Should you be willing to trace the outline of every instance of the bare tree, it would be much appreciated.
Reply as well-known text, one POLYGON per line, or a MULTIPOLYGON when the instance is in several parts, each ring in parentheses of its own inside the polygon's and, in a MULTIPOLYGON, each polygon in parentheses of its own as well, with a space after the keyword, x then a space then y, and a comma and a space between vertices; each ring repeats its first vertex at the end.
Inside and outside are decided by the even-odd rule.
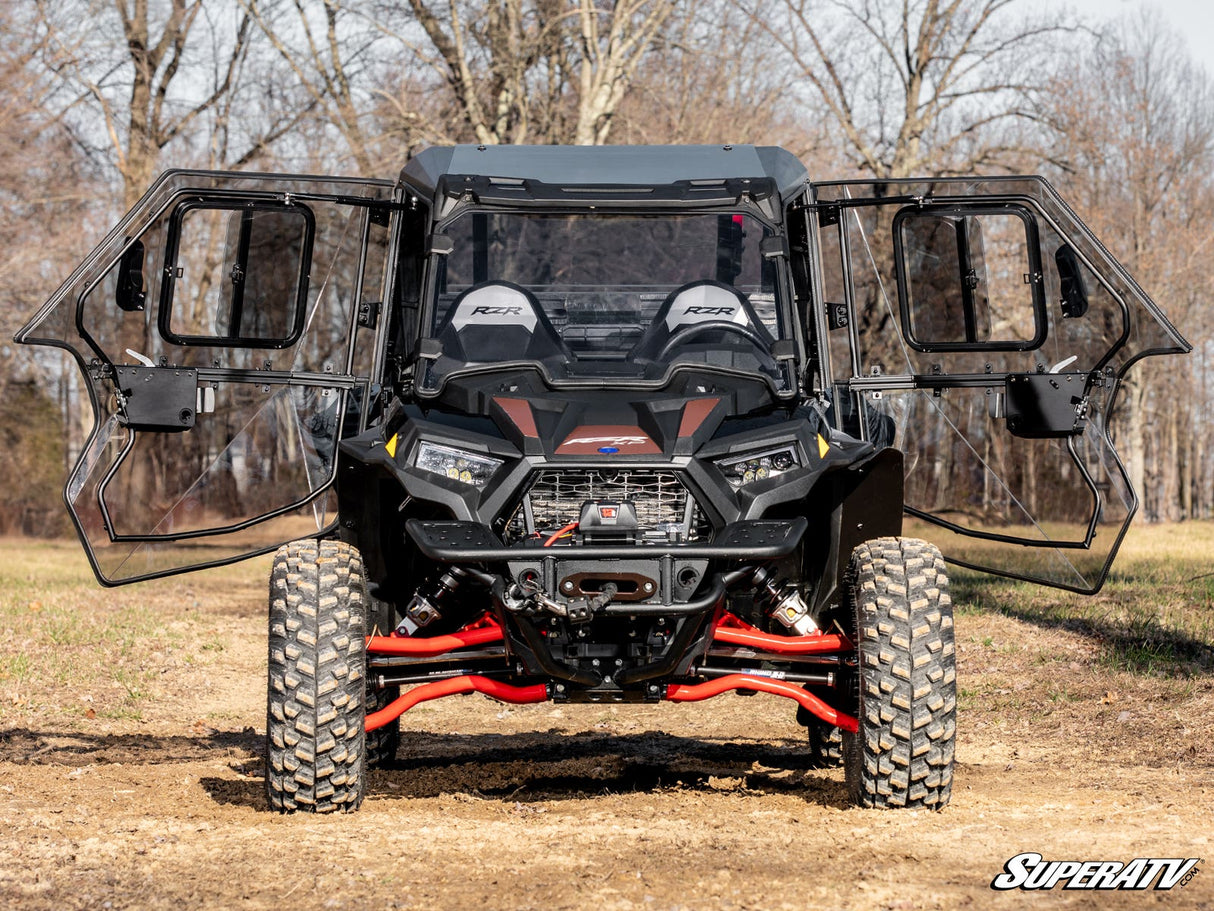
POLYGON ((426 41, 411 40, 405 27, 396 32, 410 49, 427 63, 451 92, 459 118, 477 141, 486 144, 527 141, 532 131, 534 99, 528 85, 533 70, 545 59, 558 81, 564 64, 560 39, 560 3, 540 3, 524 9, 524 0, 496 0, 482 5, 454 2, 442 5, 424 0, 408 0, 408 9, 424 33, 426 41))
MULTIPOLYGON (((770 66, 760 51, 769 39, 758 19, 740 10, 731 0, 684 0, 674 11, 654 43, 654 52, 647 55, 632 78, 632 90, 620 106, 613 135, 629 143, 702 143, 747 142, 801 146, 813 129, 798 104, 788 102, 793 72, 787 67, 770 66)), ((769 8, 772 0, 755 0, 769 8)))
MULTIPOLYGON (((199 133, 205 117, 214 114, 233 91, 249 50, 252 20, 248 12, 230 17, 209 18, 203 0, 109 0, 92 8, 78 0, 35 0, 39 23, 49 36, 45 62, 62 80, 78 89, 77 104, 100 113, 108 155, 122 177, 124 201, 129 208, 148 186, 160 168, 160 153, 172 142, 186 143, 199 133), (124 50, 120 58, 114 52, 119 45, 124 50)), ((89 118, 77 117, 78 124, 89 118)))
MULTIPOLYGON (((45 296, 46 273, 70 271, 70 264, 87 252, 78 229, 89 220, 89 208, 83 204, 97 187, 95 177, 79 154, 56 112, 57 81, 40 64, 50 38, 27 11, 17 5, 0 6, 0 285, 4 286, 7 303, 0 324, 0 331, 8 339, 45 296)), ((31 351, 5 344, 0 347, 0 399, 6 380, 27 369, 31 351)))
POLYGON ((1023 148, 1007 128, 1017 120, 1033 117, 1032 97, 1043 88, 1046 54, 1068 27, 1059 17, 1013 18, 1016 10, 1028 8, 1016 0, 899 0, 781 0, 779 16, 762 12, 749 0, 739 0, 784 52, 808 87, 809 102, 819 104, 839 129, 841 152, 857 169, 880 178, 968 172, 995 166, 1023 148))
POLYGON ((577 64, 578 86, 577 118, 574 133, 574 143, 585 145, 606 143, 613 118, 646 51, 670 17, 675 5, 671 0, 618 0, 609 4, 588 0, 577 0, 579 49, 577 64))
POLYGON ((340 137, 357 171, 364 176, 376 175, 379 162, 374 146, 382 131, 371 126, 373 77, 369 77, 370 61, 381 44, 381 37, 367 21, 341 0, 323 0, 319 3, 307 3, 301 0, 238 0, 244 14, 254 22, 284 66, 299 95, 295 112, 334 129, 340 137))
MULTIPOLYGON (((57 80, 40 64, 49 39, 29 7, 13 4, 0 6, 0 282, 6 302, 0 322, 0 334, 8 340, 45 298, 48 276, 67 275, 75 261, 87 251, 86 233, 79 229, 91 219, 87 201, 101 183, 56 115, 59 105, 57 80)), ((35 350, 5 341, 0 344, 0 531, 52 535, 62 531, 61 484, 64 422, 69 420, 67 358, 47 349, 35 350)))
POLYGON ((1209 264, 1214 251, 1214 94, 1209 77, 1176 49, 1179 42, 1154 15, 1144 10, 1106 29, 1089 53, 1060 76, 1045 116, 1054 128, 1052 164, 1062 185, 1088 221, 1196 345, 1195 357, 1158 365, 1149 360, 1130 373, 1119 404, 1122 443, 1135 488, 1144 492, 1147 517, 1170 518, 1210 513, 1214 463, 1209 416, 1214 409, 1210 355, 1214 348, 1214 336, 1204 315, 1214 291, 1209 264))
POLYGON ((427 63, 449 92, 469 139, 486 144, 536 142, 606 143, 616 115, 641 64, 678 5, 679 0, 509 0, 474 3, 467 0, 408 0, 409 16, 383 17, 403 44, 427 63), (419 37, 410 27, 414 22, 422 30, 419 37))

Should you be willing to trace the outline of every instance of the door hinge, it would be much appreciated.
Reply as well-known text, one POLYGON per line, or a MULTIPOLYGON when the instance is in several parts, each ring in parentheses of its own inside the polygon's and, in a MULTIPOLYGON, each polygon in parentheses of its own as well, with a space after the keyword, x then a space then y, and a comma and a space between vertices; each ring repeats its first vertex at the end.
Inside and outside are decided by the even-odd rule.
POLYGON ((360 304, 358 312, 357 323, 359 327, 375 329, 377 325, 381 302, 377 301, 368 301, 360 304))

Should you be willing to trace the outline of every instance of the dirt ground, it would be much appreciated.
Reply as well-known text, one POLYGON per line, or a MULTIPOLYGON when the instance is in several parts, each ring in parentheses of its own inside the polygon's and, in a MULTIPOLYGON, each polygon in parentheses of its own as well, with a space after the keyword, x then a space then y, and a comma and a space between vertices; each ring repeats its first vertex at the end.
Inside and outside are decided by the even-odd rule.
POLYGON ((1153 674, 1127 671, 1107 662, 1100 639, 1077 629, 964 608, 957 619, 961 690, 956 781, 951 807, 940 813, 865 811, 848 806, 841 772, 810 770, 792 704, 771 696, 725 696, 699 705, 506 707, 476 695, 427 703, 404 716, 405 738, 394 768, 373 773, 363 809, 347 816, 277 816, 264 809, 260 752, 264 718, 264 563, 109 592, 95 588, 69 543, 34 551, 13 544, 0 551, 9 569, 7 629, 0 630, 0 652, 9 657, 0 678, 0 908, 40 908, 793 909, 906 909, 1023 907, 1214 908, 1214 681, 1209 672, 1153 674), (1203 857, 1200 875, 1168 893, 996 893, 989 886, 1008 858, 1025 850, 1060 860, 1128 860, 1135 857, 1203 857), (48 622, 71 604, 89 607, 99 626, 80 629, 48 622), (46 562, 72 565, 57 585, 38 587, 46 562))

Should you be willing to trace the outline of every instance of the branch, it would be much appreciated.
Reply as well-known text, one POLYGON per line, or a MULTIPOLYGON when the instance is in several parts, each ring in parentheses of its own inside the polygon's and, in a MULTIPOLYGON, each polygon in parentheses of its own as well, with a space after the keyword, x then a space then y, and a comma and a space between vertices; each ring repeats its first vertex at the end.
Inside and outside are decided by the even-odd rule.
POLYGON ((227 96, 231 90, 234 76, 247 50, 248 33, 251 23, 251 16, 246 12, 242 17, 232 52, 228 59, 223 79, 210 95, 187 112, 174 123, 163 129, 163 140, 158 144, 163 147, 183 132, 185 128, 199 116, 215 107, 221 99, 227 96))

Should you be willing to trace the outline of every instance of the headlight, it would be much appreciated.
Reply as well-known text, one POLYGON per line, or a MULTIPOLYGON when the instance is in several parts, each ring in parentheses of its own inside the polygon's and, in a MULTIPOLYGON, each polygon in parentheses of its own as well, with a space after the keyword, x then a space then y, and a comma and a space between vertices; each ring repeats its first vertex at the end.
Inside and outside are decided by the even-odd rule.
POLYGON ((417 447, 414 458, 414 468, 480 488, 484 486, 496 469, 503 464, 503 460, 450 447, 422 441, 417 447))
POLYGON ((717 460, 715 464, 722 471, 731 487, 736 490, 750 483, 776 477, 801 465, 794 445, 785 447, 717 460))

